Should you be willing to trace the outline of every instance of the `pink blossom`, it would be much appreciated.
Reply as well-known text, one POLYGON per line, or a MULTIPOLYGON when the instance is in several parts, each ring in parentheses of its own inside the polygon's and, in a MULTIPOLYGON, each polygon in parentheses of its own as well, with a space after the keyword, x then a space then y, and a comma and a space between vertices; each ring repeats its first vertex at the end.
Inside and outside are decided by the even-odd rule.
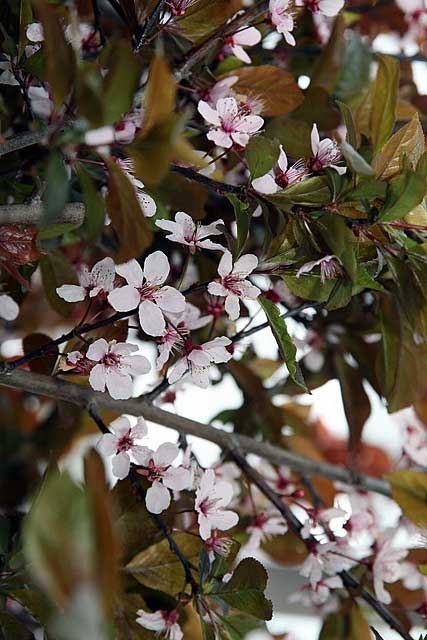
POLYGON ((286 533, 288 529, 288 526, 282 517, 274 516, 269 516, 265 513, 259 513, 254 517, 250 526, 248 526, 246 531, 249 535, 249 539, 247 543, 248 548, 253 550, 258 548, 264 541, 269 539, 269 537, 276 535, 282 535, 286 533))
POLYGON ((301 530, 301 536, 305 539, 310 538, 311 530, 320 526, 329 528, 331 520, 337 518, 344 518, 348 517, 347 512, 336 508, 331 508, 316 510, 314 509, 308 510, 308 517, 301 530))
POLYGON ((6 294, 0 294, 0 318, 6 321, 12 321, 16 319, 19 313, 19 306, 12 297, 6 294))
POLYGON ((208 551, 208 555, 211 562, 215 561, 215 556, 226 557, 230 554, 231 549, 233 545, 233 539, 225 537, 221 537, 215 529, 209 538, 205 540, 205 545, 208 551))
POLYGON ((374 588, 375 593, 378 599, 385 604, 390 604, 392 600, 391 595, 384 589, 384 583, 392 583, 397 581, 400 577, 400 568, 401 560, 406 557, 408 550, 394 547, 394 532, 390 530, 384 534, 377 550, 372 568, 374 588))
POLYGON ((357 536, 357 534, 366 532, 373 528, 375 524, 375 520, 374 516, 371 511, 368 510, 364 511, 360 511, 352 514, 348 521, 344 525, 344 529, 348 532, 351 537, 357 536))
POLYGON ((336 589, 343 588, 342 579, 338 576, 332 576, 320 580, 315 585, 309 584, 305 585, 302 590, 291 595, 289 599, 290 602, 300 602, 307 606, 313 605, 317 607, 326 603, 330 596, 331 590, 336 589))
POLYGON ((115 142, 115 132, 113 126, 108 125, 87 131, 84 136, 84 143, 89 146, 99 147, 100 146, 104 147, 109 145, 115 142))
POLYGON ((216 482, 215 474, 213 469, 208 469, 203 474, 201 478, 199 487, 196 492, 195 509, 198 514, 199 531, 202 539, 207 540, 211 535, 213 529, 227 530, 237 525, 239 519, 237 513, 225 509, 229 504, 233 497, 233 492, 232 485, 225 481, 216 482))
POLYGON ((89 346, 87 353, 87 358, 97 363, 92 369, 89 376, 89 382, 94 390, 104 392, 106 387, 112 397, 116 399, 126 399, 131 397, 133 385, 131 376, 148 373, 151 367, 149 361, 142 355, 130 355, 138 350, 138 346, 125 343, 116 343, 116 341, 108 342, 103 338, 97 340, 89 346))
POLYGON ((262 472, 271 486, 282 496, 289 496, 295 493, 296 489, 296 486, 292 478, 291 472, 289 468, 281 465, 277 470, 272 466, 266 463, 262 466, 262 472))
POLYGON ((253 188, 260 193, 267 194, 273 194, 284 189, 290 185, 300 181, 306 176, 308 172, 303 159, 298 160, 294 165, 288 168, 288 161, 287 156, 281 144, 280 151, 276 166, 266 174, 253 180, 252 183, 253 188))
POLYGON ((215 110, 206 102, 202 100, 198 102, 198 110, 207 122, 213 125, 207 135, 208 139, 213 141, 216 145, 226 148, 230 148, 235 144, 241 147, 246 147, 251 136, 262 128, 264 121, 260 116, 252 115, 248 115, 246 110, 239 106, 235 98, 231 98, 218 99, 215 110))
POLYGON ((129 159, 116 159, 116 161, 124 171, 134 188, 143 213, 145 217, 150 217, 154 216, 157 210, 157 206, 153 198, 144 191, 144 183, 134 175, 134 163, 129 159))
POLYGON ((256 299, 261 292, 259 288, 253 285, 246 279, 248 275, 252 273, 258 264, 258 260, 256 256, 252 254, 246 254, 239 258, 233 265, 231 252, 225 250, 218 266, 219 279, 213 282, 209 283, 208 288, 209 293, 216 296, 225 297, 225 309, 230 319, 234 321, 240 316, 240 300, 248 299, 252 300, 256 299))
POLYGON ((415 425, 407 425, 405 432, 405 438, 403 444, 403 454, 408 461, 420 466, 427 467, 427 436, 425 431, 422 427, 415 425))
POLYGON ((182 629, 178 623, 179 615, 176 610, 160 610, 153 613, 149 613, 141 609, 137 611, 137 617, 136 622, 144 628, 154 631, 167 640, 181 640, 184 636, 182 629))
POLYGON ((171 385, 181 379, 187 371, 189 371, 192 382, 198 386, 203 388, 207 388, 209 384, 209 367, 213 364, 217 364, 227 362, 232 358, 232 354, 226 348, 231 345, 231 340, 225 337, 218 337, 201 345, 197 345, 190 340, 185 340, 183 345, 184 355, 174 366, 168 374, 168 380, 171 385))
POLYGON ((355 559, 344 557, 334 552, 338 551, 337 546, 335 542, 328 542, 321 544, 314 546, 311 552, 307 557, 301 567, 299 573, 303 576, 309 579, 311 586, 314 588, 321 579, 323 572, 330 574, 336 574, 343 570, 348 570, 356 563, 355 559))
POLYGON ((336 255, 328 255, 316 260, 306 262, 297 272, 296 277, 298 278, 302 275, 310 272, 318 266, 320 266, 320 275, 322 284, 324 284, 326 280, 331 280, 343 275, 343 270, 341 261, 336 255))
POLYGON ((192 218, 185 212, 177 212, 175 216, 175 221, 163 219, 156 221, 156 226, 170 233, 167 237, 168 240, 182 244, 188 247, 190 253, 194 255, 198 249, 204 249, 225 251, 222 245, 213 242, 206 237, 213 235, 221 235, 222 231, 218 229, 218 225, 225 225, 222 219, 217 220, 211 224, 203 225, 199 222, 194 222, 192 218))
POLYGON ((82 301, 87 297, 91 298, 98 297, 106 297, 113 287, 115 276, 115 266, 113 260, 107 257, 95 264, 90 272, 85 265, 82 269, 79 274, 80 285, 63 285, 56 289, 58 296, 68 302, 75 302, 82 301))
POLYGON ((182 348, 185 338, 191 331, 196 330, 205 326, 211 322, 213 316, 201 316, 200 310, 192 304, 187 303, 184 311, 179 314, 164 314, 168 321, 168 325, 163 334, 157 341, 159 354, 156 364, 157 368, 161 369, 167 361, 171 353, 176 349, 182 348))
POLYGON ((251 63, 251 59, 244 49, 244 47, 257 45, 261 40, 261 34, 259 30, 254 27, 245 27, 238 31, 234 34, 226 38, 225 45, 223 50, 226 54, 230 53, 245 63, 249 64, 251 63))
POLYGON ((75 374, 76 373, 83 375, 89 375, 90 372, 95 365, 93 361, 88 359, 84 354, 79 351, 72 351, 67 354, 61 361, 60 365, 60 369, 64 371, 68 371, 72 370, 75 374))
POLYGON ((337 144, 334 140, 327 138, 320 140, 318 129, 316 124, 313 124, 311 135, 311 143, 313 156, 310 161, 309 166, 310 170, 315 171, 320 171, 325 168, 330 167, 342 175, 346 173, 347 168, 336 164, 338 162, 342 159, 342 154, 337 144))
POLYGON ((148 481, 152 483, 151 487, 147 490, 145 502, 147 510, 152 513, 159 514, 169 507, 171 498, 169 490, 181 491, 189 487, 191 480, 191 474, 189 470, 183 467, 172 467, 172 462, 176 459, 179 454, 179 450, 178 446, 172 443, 165 443, 160 445, 156 452, 149 452, 143 464, 146 469, 138 469, 138 473, 146 477, 148 481))
POLYGON ((208 91, 203 94, 204 99, 211 107, 215 108, 219 100, 222 99, 231 97, 236 98, 236 94, 232 87, 238 82, 238 76, 229 76, 222 79, 215 83, 208 91))
POLYGON ((169 286, 162 286, 168 276, 170 268, 166 255, 160 251, 156 251, 148 256, 145 260, 143 270, 135 259, 116 267, 116 272, 127 281, 127 285, 113 290, 108 297, 109 302, 116 311, 129 311, 138 308, 139 318, 142 329, 150 336, 160 336, 164 333, 166 326, 164 312, 179 313, 185 310, 185 298, 179 291, 169 286))
POLYGON ((128 418, 123 415, 112 422, 109 426, 110 433, 104 434, 98 442, 97 447, 100 452, 106 456, 113 456, 112 461, 112 469, 113 473, 117 478, 122 479, 128 475, 130 467, 131 457, 140 465, 146 460, 148 449, 136 443, 147 435, 147 427, 144 418, 138 418, 136 425, 132 427, 128 418))
POLYGON ((294 21, 292 16, 290 3, 289 0, 270 0, 269 7, 270 18, 278 33, 282 34, 288 44, 295 47, 296 42, 292 32, 294 28, 294 21))
POLYGON ((344 6, 344 0, 297 0, 297 6, 303 6, 307 9, 313 13, 320 13, 328 17, 332 17, 337 15, 341 10, 344 6))

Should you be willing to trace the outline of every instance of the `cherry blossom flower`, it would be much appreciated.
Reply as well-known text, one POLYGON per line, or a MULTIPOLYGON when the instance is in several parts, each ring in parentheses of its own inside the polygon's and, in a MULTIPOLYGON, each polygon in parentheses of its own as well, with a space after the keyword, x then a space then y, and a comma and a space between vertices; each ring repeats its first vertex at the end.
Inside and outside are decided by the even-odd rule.
POLYGON ((179 618, 179 613, 175 610, 160 610, 153 613, 149 613, 141 609, 137 611, 137 617, 136 622, 143 627, 150 630, 155 631, 158 635, 162 636, 167 640, 182 640, 184 634, 178 622, 179 618))
POLYGON ((157 206, 153 198, 144 191, 144 183, 134 175, 134 163, 129 159, 116 159, 117 162, 125 172, 128 178, 134 187, 136 194, 145 217, 151 217, 155 215, 157 210, 157 206))
POLYGON ((291 12, 291 8, 289 0, 270 0, 269 7, 270 18, 278 33, 282 34, 288 44, 292 46, 296 46, 296 42, 292 32, 294 28, 294 21, 291 12))
POLYGON ((275 535, 282 535, 286 533, 288 529, 286 522, 281 517, 273 516, 269 516, 265 513, 258 513, 253 519, 251 525, 247 527, 247 532, 249 535, 249 539, 247 543, 248 548, 253 550, 258 549, 262 542, 275 535))
POLYGON ((47 120, 51 117, 54 109, 53 103, 48 92, 44 87, 31 85, 28 89, 27 92, 31 105, 32 112, 38 117, 47 120))
POLYGON ((112 340, 109 344, 104 338, 100 338, 90 345, 87 351, 87 358, 97 363, 90 372, 89 378, 89 382, 94 390, 104 392, 106 387, 112 397, 116 399, 126 399, 131 397, 133 385, 131 376, 148 373, 151 367, 149 361, 142 355, 130 355, 138 350, 138 346, 126 343, 118 343, 112 340))
POLYGON ((208 551, 208 555, 211 563, 215 560, 215 556, 226 557, 230 554, 231 549, 233 545, 233 539, 225 537, 221 537, 215 529, 209 538, 205 539, 205 545, 208 551))
POLYGON ((328 255, 316 260, 306 262, 297 272, 296 276, 298 279, 302 275, 310 272, 319 265, 320 267, 320 275, 322 284, 324 284, 326 280, 331 280, 343 275, 343 270, 341 261, 336 255, 328 255))
POLYGON ((142 464, 146 461, 148 449, 136 443, 147 435, 147 427, 144 419, 139 417, 135 426, 131 426, 129 418, 122 416, 110 423, 109 428, 110 432, 103 435, 97 443, 97 449, 103 454, 107 456, 113 456, 112 461, 112 470, 114 475, 120 479, 124 479, 129 473, 131 458, 135 459, 138 464, 142 464))
POLYGON ((297 0, 297 6, 303 6, 307 9, 313 13, 320 13, 328 17, 333 17, 337 15, 341 10, 344 6, 344 0, 297 0))
POLYGON ((185 340, 183 345, 184 357, 178 360, 174 366, 168 373, 168 380, 171 385, 181 379, 188 370, 193 383, 202 388, 207 388, 209 384, 209 368, 212 364, 216 364, 228 362, 232 358, 232 354, 226 349, 231 345, 231 340, 226 337, 216 337, 216 338, 201 345, 197 345, 190 340, 185 340))
POLYGON ((238 82, 238 76, 229 76, 222 79, 217 82, 206 92, 203 95, 204 100, 212 107, 215 108, 219 100, 222 99, 231 97, 236 98, 236 94, 232 87, 238 82))
POLYGON ((353 513, 347 522, 342 526, 348 533, 351 538, 355 537, 359 534, 370 530, 374 527, 375 523, 375 518, 372 512, 368 510, 353 513))
POLYGON ((301 536, 305 539, 310 538, 311 530, 320 526, 329 528, 330 521, 335 518, 347 518, 349 514, 341 509, 334 508, 325 509, 315 510, 316 509, 307 510, 308 516, 309 516, 305 522, 301 530, 301 536))
POLYGON ((384 583, 392 583, 397 581, 400 577, 400 561, 407 556, 408 550, 394 547, 394 531, 390 530, 382 534, 382 539, 379 544, 377 550, 372 568, 374 589, 377 598, 383 603, 387 605, 391 603, 392 599, 390 595, 384 588, 384 583))
POLYGON ((84 138, 84 143, 89 146, 100 147, 108 146, 114 142, 116 138, 114 129, 111 125, 107 125, 95 129, 91 129, 85 133, 84 138))
POLYGON ((159 353, 156 364, 158 369, 162 368, 175 348, 179 348, 183 346, 185 337, 192 331, 203 327, 210 323, 212 319, 212 315, 202 316, 199 308, 187 302, 185 309, 181 314, 164 314, 168 321, 168 325, 163 334, 157 341, 159 353))
POLYGON ((56 289, 58 296, 68 302, 75 302, 82 301, 87 297, 92 298, 97 297, 104 298, 113 288, 115 276, 115 266, 113 260, 107 257, 95 264, 90 272, 85 265, 82 269, 79 274, 80 285, 66 284, 56 289))
POLYGON ((61 359, 60 365, 60 369, 64 371, 68 371, 72 370, 75 374, 76 373, 83 375, 89 375, 91 370, 95 365, 94 361, 88 359, 84 354, 79 351, 73 351, 68 353, 65 357, 61 359))
POLYGON ((143 270, 136 260, 132 260, 124 264, 116 266, 116 272, 127 281, 127 285, 113 290, 108 297, 108 301, 116 311, 129 311, 138 308, 139 318, 142 329, 150 336, 160 336, 164 333, 166 326, 164 312, 179 313, 185 310, 185 298, 179 291, 169 286, 162 286, 168 276, 170 268, 166 255, 160 251, 156 251, 148 256, 145 260, 143 270))
POLYGON ((168 240, 182 244, 188 247, 190 254, 194 255, 198 249, 204 249, 224 251, 224 246, 213 242, 207 237, 213 235, 221 235, 222 231, 218 229, 218 225, 224 225, 223 219, 220 219, 210 224, 206 225, 196 222, 185 212, 177 212, 175 216, 175 221, 162 219, 156 221, 156 226, 170 234, 166 236, 168 240))
POLYGON ((256 256, 252 254, 246 254, 238 259, 233 265, 231 251, 225 250, 218 266, 218 273, 221 277, 216 281, 209 283, 208 288, 209 293, 216 296, 225 297, 225 309, 230 319, 234 321, 240 316, 240 300, 247 299, 253 300, 257 298, 261 292, 259 288, 253 285, 246 279, 248 275, 252 273, 258 264, 258 260, 256 256))
POLYGON ((320 171, 325 168, 329 167, 335 170, 338 174, 342 175, 346 173, 347 168, 336 164, 338 162, 342 159, 342 154, 337 144, 334 140, 327 138, 320 140, 318 129, 316 124, 313 124, 311 135, 311 144, 313 156, 309 163, 309 169, 313 171, 320 171))
POLYGON ((306 606, 313 605, 317 607, 325 604, 330 597, 332 589, 336 589, 343 588, 343 584, 342 579, 338 576, 332 576, 318 581, 315 585, 309 584, 305 585, 300 591, 295 593, 290 596, 289 601, 295 603, 300 602, 306 606))
POLYGON ((251 63, 251 59, 243 47, 248 46, 254 46, 261 41, 261 34, 259 30, 254 27, 246 27, 238 31, 234 34, 226 38, 225 45, 223 51, 226 54, 230 53, 243 62, 249 64, 251 63))
POLYGON ((198 110, 207 122, 213 125, 207 135, 208 139, 213 141, 216 145, 226 148, 230 148, 235 144, 241 147, 246 147, 251 136, 262 128, 264 121, 260 116, 254 115, 248 115, 246 111, 240 107, 235 98, 231 97, 217 100, 215 110, 206 102, 202 100, 198 102, 198 110))
POLYGON ((208 469, 203 474, 201 478, 199 487, 196 492, 195 509, 198 514, 199 533, 203 540, 207 540, 211 535, 213 529, 218 529, 222 531, 227 530, 237 525, 239 518, 235 512, 225 509, 233 499, 233 491, 231 483, 221 480, 216 482, 215 474, 213 469, 208 469))
POLYGON ((281 144, 277 165, 271 171, 264 175, 253 180, 252 183, 253 188, 260 193, 267 194, 274 194, 290 185, 300 181, 309 173, 302 158, 289 168, 287 156, 281 144))
POLYGON ((322 544, 317 544, 312 550, 305 560, 300 569, 299 573, 303 576, 309 579, 310 584, 314 588, 321 579, 323 572, 330 574, 336 574, 343 570, 348 570, 356 563, 355 559, 344 557, 333 552, 338 550, 335 542, 327 542, 322 544))
POLYGON ((166 4, 167 4, 171 11, 172 15, 180 17, 184 15, 186 11, 196 0, 167 0, 166 4))
POLYGON ((29 24, 26 29, 26 36, 28 40, 35 43, 39 43, 44 41, 44 36, 43 27, 40 22, 35 22, 29 24))
POLYGON ((427 467, 427 436, 423 428, 415 424, 413 425, 407 425, 405 431, 405 438, 403 444, 403 454, 406 459, 407 460, 420 466, 427 467))
POLYGON ((6 294, 0 294, 0 318, 6 321, 12 321, 16 319, 19 313, 19 306, 12 297, 6 294))
POLYGON ((297 488, 292 478, 291 472, 289 468, 281 465, 277 470, 272 466, 265 462, 262 467, 262 473, 272 487, 282 496, 289 496, 294 494, 297 488))
POLYGON ((165 443, 160 445, 156 452, 150 452, 143 463, 145 469, 138 469, 138 473, 146 477, 152 485, 147 491, 145 500, 147 510, 152 513, 159 514, 169 507, 171 499, 170 490, 180 491, 189 487, 191 482, 191 474, 189 470, 184 467, 172 467, 172 462, 176 459, 179 454, 179 450, 178 446, 172 443, 165 443))

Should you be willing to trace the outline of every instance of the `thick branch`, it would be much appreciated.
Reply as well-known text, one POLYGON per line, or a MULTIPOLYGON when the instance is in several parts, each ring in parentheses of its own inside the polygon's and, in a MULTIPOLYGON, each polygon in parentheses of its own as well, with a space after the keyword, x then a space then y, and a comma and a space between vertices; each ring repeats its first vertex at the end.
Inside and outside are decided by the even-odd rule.
POLYGON ((278 465, 285 465, 295 471, 309 475, 319 475, 367 490, 391 496, 389 484, 383 480, 364 475, 356 476, 345 468, 305 457, 266 442, 259 442, 245 435, 232 434, 205 424, 177 415, 154 406, 148 402, 139 399, 115 400, 106 393, 95 392, 89 387, 85 387, 62 380, 17 369, 11 372, 0 374, 0 385, 21 390, 74 404, 83 407, 94 406, 130 415, 141 416, 150 421, 176 430, 182 434, 196 436, 214 443, 226 451, 235 447, 237 442, 241 452, 254 454, 278 465))
POLYGON ((40 143, 49 136, 58 130, 58 125, 51 125, 39 131, 21 133, 5 141, 4 143, 0 145, 0 157, 9 153, 40 143))
MULTIPOLYGON (((0 224, 20 224, 37 225, 43 221, 44 211, 42 203, 34 203, 26 205, 22 204, 0 206, 0 224)), ((52 223, 68 223, 76 225, 83 224, 85 213, 85 206, 81 203, 68 203, 58 216, 49 222, 52 223)))

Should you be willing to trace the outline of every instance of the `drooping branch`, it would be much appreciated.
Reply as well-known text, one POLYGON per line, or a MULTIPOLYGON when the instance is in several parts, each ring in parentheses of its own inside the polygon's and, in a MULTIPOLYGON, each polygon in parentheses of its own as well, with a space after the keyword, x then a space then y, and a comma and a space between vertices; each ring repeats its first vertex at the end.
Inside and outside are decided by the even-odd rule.
POLYGON ((67 402, 86 408, 90 406, 142 417, 150 421, 173 429, 182 434, 195 436, 217 444, 222 450, 228 450, 237 444, 242 452, 254 454, 276 465, 285 465, 297 472, 309 475, 321 475, 332 480, 338 481, 387 496, 391 495, 389 484, 383 480, 361 474, 356 475, 343 467, 311 459, 284 449, 267 442, 261 442, 244 435, 228 433, 220 429, 171 413, 140 399, 116 400, 106 393, 96 392, 89 387, 85 387, 55 378, 18 369, 7 373, 0 373, 0 386, 23 390, 29 393, 67 402))
MULTIPOLYGON (((282 498, 247 461, 241 452, 240 445, 237 441, 234 446, 230 450, 230 455, 249 480, 257 487, 278 510, 286 521, 290 529, 312 550, 313 544, 317 544, 317 541, 312 535, 305 539, 301 535, 302 523, 282 498)), ((345 587, 351 595, 359 596, 382 618, 390 628, 394 630, 405 640, 413 640, 400 623, 391 613, 386 606, 382 604, 379 600, 359 583, 349 572, 344 570, 338 574, 341 578, 345 587)))

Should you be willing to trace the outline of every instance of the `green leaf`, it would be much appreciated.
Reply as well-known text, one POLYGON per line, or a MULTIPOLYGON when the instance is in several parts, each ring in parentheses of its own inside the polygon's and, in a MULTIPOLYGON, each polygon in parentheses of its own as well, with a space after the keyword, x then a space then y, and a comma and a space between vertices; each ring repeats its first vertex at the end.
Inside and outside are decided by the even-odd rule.
POLYGON ((333 280, 326 280, 323 284, 320 277, 320 275, 309 273, 297 278, 295 275, 284 275, 281 277, 293 294, 305 300, 311 300, 320 302, 324 302, 328 300, 337 282, 333 280))
POLYGON ((265 135, 273 140, 276 139, 282 144, 288 154, 293 158, 308 157, 312 154, 310 137, 311 131, 311 127, 309 123, 303 121, 292 119, 290 121, 289 117, 276 117, 269 122, 266 127, 265 135))
POLYGON ((105 125, 114 124, 125 112, 129 111, 132 106, 134 94, 137 88, 141 70, 140 65, 130 46, 124 41, 118 41, 113 44, 111 56, 109 61, 108 70, 103 82, 102 91, 103 108, 104 114, 103 120, 105 125))
POLYGON ((94 241, 100 233, 103 227, 105 220, 106 206, 105 201, 99 192, 93 180, 87 171, 79 165, 78 174, 86 208, 84 223, 81 229, 86 239, 90 242, 94 241))
POLYGON ((245 150, 245 154, 252 179, 257 178, 266 174, 274 167, 277 162, 279 154, 279 144, 276 140, 272 140, 263 136, 256 136, 251 139, 245 150))
POLYGON ((392 132, 395 121, 396 108, 398 96, 399 76, 400 70, 399 63, 394 57, 382 54, 378 54, 377 59, 379 64, 375 82, 371 115, 370 121, 371 135, 375 153, 380 151, 388 140, 392 132))
POLYGON ((265 626, 260 620, 250 615, 235 615, 233 616, 223 617, 222 622, 227 640, 244 640, 250 632, 257 630, 263 630, 265 626))
POLYGON ((411 171, 406 172, 393 178, 390 182, 387 190, 387 194, 383 209, 379 216, 378 220, 382 222, 389 222, 400 219, 410 212, 421 203, 426 193, 426 182, 425 178, 411 171))
POLYGON ((70 317, 72 310, 72 306, 56 294, 56 289, 64 284, 78 284, 78 282, 76 274, 62 252, 58 251, 41 257, 40 262, 42 281, 46 297, 51 307, 61 315, 65 317, 70 317))
POLYGON ((331 193, 328 185, 328 181, 326 177, 315 176, 315 177, 308 178, 290 186, 278 193, 266 196, 267 199, 278 207, 287 211, 291 209, 293 205, 309 206, 316 207, 320 205, 331 203, 332 198, 331 193))
POLYGON ((46 174, 47 184, 43 197, 44 214, 42 222, 43 226, 52 223, 59 217, 68 201, 69 193, 69 180, 63 156, 59 151, 53 151, 49 157, 46 174))
POLYGON ((337 104, 340 110, 344 120, 346 126, 347 132, 346 138, 349 144, 355 149, 359 148, 361 140, 360 132, 358 130, 354 115, 351 109, 348 105, 343 102, 337 101, 337 104))
POLYGON ((287 366, 290 375, 294 382, 307 392, 307 389, 298 364, 296 360, 296 348, 288 332, 285 320, 281 317, 280 312, 276 304, 263 296, 259 296, 258 300, 266 315, 274 336, 278 345, 281 354, 287 366))
POLYGON ((249 233, 250 221, 250 216, 248 212, 249 205, 240 201, 237 197, 231 195, 227 197, 233 205, 237 228, 237 239, 235 253, 235 258, 239 257, 245 245, 249 233))
POLYGON ((215 592, 215 596, 219 598, 234 608, 247 613, 262 620, 270 620, 272 616, 272 602, 266 599, 264 593, 266 586, 268 577, 265 569, 261 563, 252 558, 245 558, 238 565, 229 581, 225 583, 215 592))
POLYGON ((372 55, 369 45, 355 32, 349 32, 349 41, 346 47, 341 70, 337 85, 334 90, 334 94, 342 101, 347 101, 360 96, 368 85, 369 83, 372 55))
POLYGON ((393 498, 398 504, 402 510, 403 514, 416 525, 423 528, 427 527, 427 473, 409 470, 397 471, 383 476, 390 484, 393 498))
POLYGON ((116 259, 118 264, 140 256, 152 243, 153 235, 149 223, 143 213, 133 185, 118 164, 113 160, 106 160, 109 172, 108 187, 108 195, 106 201, 107 209, 120 244, 116 259))
POLYGON ((43 49, 45 54, 46 68, 46 76, 56 109, 58 109, 63 106, 65 100, 72 89, 76 71, 76 63, 74 53, 71 46, 66 40, 64 33, 63 12, 59 9, 51 5, 45 0, 36 0, 35 5, 39 19, 40 19, 43 27, 44 37, 43 49))
MULTIPOLYGON (((168 541, 164 539, 158 543, 150 546, 133 558, 125 567, 126 572, 130 573, 139 582, 152 589, 157 589, 174 596, 185 590, 185 573, 181 562, 176 554, 170 549, 168 541)), ((190 563, 197 567, 200 553, 203 547, 201 540, 191 535, 184 533, 178 533, 173 536, 176 543, 190 563)))
POLYGON ((240 8, 240 4, 239 0, 215 0, 214 4, 212 0, 200 0, 187 9, 184 16, 177 21, 177 29, 179 33, 192 42, 197 42, 225 24, 240 8))
POLYGON ((340 146, 343 155, 348 164, 354 172, 354 173, 365 176, 371 176, 375 175, 375 171, 366 161, 355 149, 352 145, 345 141, 343 141, 340 146))
POLYGON ((389 178, 399 172, 404 156, 408 159, 414 170, 424 151, 425 142, 423 130, 420 121, 418 111, 409 122, 401 128, 389 139, 380 153, 374 156, 372 164, 377 176, 383 179, 389 178))

